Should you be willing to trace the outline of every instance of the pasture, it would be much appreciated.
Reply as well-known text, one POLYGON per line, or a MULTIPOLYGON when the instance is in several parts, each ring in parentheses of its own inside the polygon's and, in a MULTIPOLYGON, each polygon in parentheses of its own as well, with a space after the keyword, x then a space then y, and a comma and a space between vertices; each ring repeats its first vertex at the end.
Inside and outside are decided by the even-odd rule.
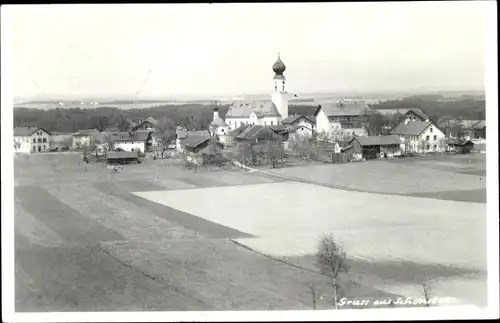
MULTIPOLYGON (((310 286, 316 288, 317 308, 331 308, 331 290, 327 279, 313 271, 311 251, 319 233, 333 233, 345 244, 352 270, 343 280, 342 295, 349 297, 378 298, 415 295, 414 287, 431 279, 439 283, 439 292, 464 300, 483 299, 484 254, 483 243, 484 204, 338 190, 311 183, 299 183, 265 174, 238 170, 194 173, 173 160, 147 160, 144 164, 124 166, 121 172, 110 172, 103 164, 79 164, 79 154, 44 154, 15 157, 16 311, 161 310, 313 309, 310 286), (439 253, 448 255, 440 260, 439 253), (452 279, 455 290, 449 288, 452 279), (468 244, 470 249, 459 247, 468 244)), ((364 163, 345 165, 326 165, 365 167, 364 163)), ((298 167, 278 171, 302 170, 298 167)), ((403 165, 409 169, 423 166, 403 165)))

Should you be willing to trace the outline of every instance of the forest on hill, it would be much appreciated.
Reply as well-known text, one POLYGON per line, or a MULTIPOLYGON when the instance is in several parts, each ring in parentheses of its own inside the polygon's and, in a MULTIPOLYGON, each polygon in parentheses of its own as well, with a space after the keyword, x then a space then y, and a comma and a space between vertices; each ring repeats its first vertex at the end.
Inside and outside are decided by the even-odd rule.
MULTIPOLYGON (((137 122, 142 118, 152 117, 158 119, 167 118, 177 125, 181 125, 189 129, 207 129, 213 118, 213 105, 193 103, 189 104, 173 104, 154 106, 144 109, 121 109, 113 107, 104 107, 80 109, 76 108, 67 109, 63 108, 49 109, 48 110, 18 107, 14 108, 14 126, 32 125, 41 127, 52 132, 72 133, 84 129, 98 128, 96 129, 115 128, 121 121, 137 122)), ((409 97, 401 100, 390 100, 370 105, 374 109, 400 109, 419 108, 435 122, 445 119, 458 119, 485 120, 485 100, 466 98, 444 102, 441 98, 417 97, 409 97)), ((294 106, 289 113, 298 113, 310 115, 313 108, 309 105, 304 107, 294 106)), ((229 104, 218 104, 219 114, 223 118, 227 113, 229 104)))
POLYGON ((456 100, 444 100, 440 97, 410 97, 400 100, 390 100, 375 104, 370 105, 371 108, 376 109, 403 109, 418 108, 424 112, 429 118, 435 122, 444 119, 459 119, 461 118, 465 120, 485 120, 486 118, 485 100, 466 97, 456 100))

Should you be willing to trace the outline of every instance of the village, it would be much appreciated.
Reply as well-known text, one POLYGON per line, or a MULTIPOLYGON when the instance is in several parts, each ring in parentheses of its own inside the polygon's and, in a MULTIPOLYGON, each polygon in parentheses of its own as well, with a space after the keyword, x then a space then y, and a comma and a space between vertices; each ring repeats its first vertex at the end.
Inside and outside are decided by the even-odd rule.
POLYGON ((216 164, 267 165, 283 167, 288 159, 313 160, 334 163, 441 153, 456 153, 485 152, 486 122, 479 120, 448 120, 442 125, 434 124, 425 113, 418 109, 409 109, 403 113, 396 111, 400 116, 400 123, 383 134, 368 135, 369 117, 372 110, 363 100, 313 101, 298 109, 293 100, 289 103, 289 95, 286 90, 284 73, 287 68, 279 56, 272 68, 274 75, 273 82, 274 90, 269 101, 234 101, 225 116, 220 116, 217 106, 213 106, 213 119, 208 129, 188 130, 180 126, 166 125, 153 117, 145 117, 131 122, 127 132, 116 129, 84 129, 72 134, 52 133, 35 125, 14 128, 14 152, 24 154, 69 151, 80 151, 85 162, 102 160, 112 163, 138 162, 145 158, 183 158, 186 165, 205 166, 216 164), (446 133, 453 126, 457 131, 446 133))

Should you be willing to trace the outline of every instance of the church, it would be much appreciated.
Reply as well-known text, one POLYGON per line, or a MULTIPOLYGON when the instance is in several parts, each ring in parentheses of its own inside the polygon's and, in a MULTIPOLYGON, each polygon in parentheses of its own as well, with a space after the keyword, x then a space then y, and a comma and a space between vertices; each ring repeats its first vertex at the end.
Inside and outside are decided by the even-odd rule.
POLYGON ((231 131, 243 125, 278 125, 282 123, 282 120, 288 117, 288 93, 285 89, 286 79, 283 74, 286 70, 286 66, 282 61, 278 52, 278 57, 272 68, 275 74, 273 80, 274 89, 270 101, 234 101, 230 106, 225 118, 225 122, 231 131))

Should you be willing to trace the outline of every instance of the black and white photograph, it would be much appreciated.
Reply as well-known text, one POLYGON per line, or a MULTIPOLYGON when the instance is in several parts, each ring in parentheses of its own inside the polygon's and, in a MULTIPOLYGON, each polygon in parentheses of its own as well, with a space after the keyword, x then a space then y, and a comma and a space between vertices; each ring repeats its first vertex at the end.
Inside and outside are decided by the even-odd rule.
POLYGON ((498 90, 496 1, 391 2, 98 4, 2 5, 2 106, 2 320, 16 322, 340 320, 499 318, 498 228, 498 90))

